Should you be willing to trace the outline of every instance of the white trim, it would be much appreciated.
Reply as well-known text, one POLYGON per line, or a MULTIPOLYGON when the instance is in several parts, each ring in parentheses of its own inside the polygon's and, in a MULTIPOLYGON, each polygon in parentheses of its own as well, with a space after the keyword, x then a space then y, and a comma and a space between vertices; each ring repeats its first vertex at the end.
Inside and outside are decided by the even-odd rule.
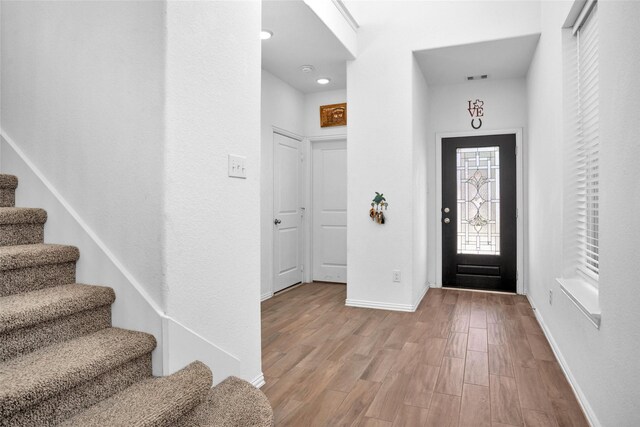
POLYGON ((262 302, 269 299, 273 297, 273 292, 268 292, 261 295, 260 303, 261 302, 262 302))
POLYGON ((266 383, 264 376, 265 375, 261 372, 258 376, 251 381, 250 382, 254 387, 259 388, 263 387, 266 383))
POLYGON ((304 137, 295 133, 286 130, 278 127, 276 126, 272 126, 273 133, 274 133, 287 137, 294 139, 300 142, 304 141, 304 137))
MULTIPOLYGON (((313 282, 313 213, 314 209, 313 202, 313 144, 319 142, 344 142, 348 145, 347 134, 336 134, 334 135, 326 135, 307 137, 308 144, 306 148, 308 152, 304 155, 307 160, 304 174, 306 179, 304 185, 305 191, 305 203, 306 207, 305 220, 306 220, 304 237, 305 243, 304 247, 305 251, 305 263, 304 282, 313 282)), ((347 287, 348 285, 348 277, 347 279, 347 287)))
POLYGON ((573 24, 572 33, 575 37, 576 34, 584 24, 591 12, 593 8, 596 4, 597 0, 587 0, 586 2, 580 11, 580 13, 573 24))
POLYGON ((329 135, 311 136, 307 137, 310 143, 337 140, 346 140, 347 138, 347 134, 335 134, 333 135, 329 135))
POLYGON ((124 276, 126 279, 147 302, 159 316, 165 316, 163 310, 159 307, 142 286, 129 271, 116 257, 113 253, 84 220, 80 216, 77 212, 44 175, 40 170, 26 155, 18 146, 13 139, 9 137, 3 129, 0 129, 0 134, 22 160, 44 185, 47 189, 54 197, 72 217, 83 230, 124 276))
POLYGON ((420 295, 414 303, 413 306, 413 310, 411 311, 415 312, 418 306, 419 306, 427 292, 430 287, 428 282, 427 282, 423 284, 423 290, 422 290, 420 295))
POLYGON ((540 311, 536 309, 531 299, 527 295, 527 298, 534 311, 537 320, 548 342, 549 342, 553 352, 569 383, 589 423, 593 427, 601 427, 602 425, 599 421, 594 411, 578 383, 572 373, 566 360, 561 352, 559 347, 545 323, 540 311))
POLYGON ((574 0, 574 2, 564 23, 562 28, 572 28, 584 6, 588 0, 574 0))
POLYGON ((524 226, 524 221, 526 214, 524 207, 524 190, 523 149, 522 128, 479 131, 470 131, 446 133, 436 133, 436 163, 435 167, 436 175, 436 204, 433 219, 435 223, 436 273, 436 287, 442 287, 442 225, 440 220, 442 207, 442 138, 448 138, 511 134, 516 135, 516 147, 517 151, 516 162, 516 205, 518 214, 517 221, 517 267, 518 273, 517 294, 525 294, 527 289, 525 282, 526 274, 524 262, 525 257, 524 226))
MULTIPOLYGON (((161 332, 158 338, 162 340, 160 348, 162 359, 162 374, 167 375, 171 373, 170 346, 170 326, 175 325, 173 338, 188 339, 196 345, 208 349, 208 353, 214 353, 223 354, 226 359, 239 366, 240 360, 232 354, 222 349, 197 333, 166 314, 153 300, 143 287, 100 238, 56 188, 18 146, 16 142, 1 128, 0 135, 37 179, 43 184, 46 189, 89 238, 106 257, 116 269, 134 289, 158 317, 161 323, 161 332)), ((216 369, 215 365, 210 368, 216 369)))
MULTIPOLYGON (((299 250, 303 252, 301 257, 302 261, 301 266, 304 266, 305 255, 306 223, 306 198, 305 177, 306 169, 305 165, 307 157, 305 150, 305 137, 275 126, 272 126, 273 131, 271 135, 272 153, 272 193, 274 202, 272 209, 270 222, 272 225, 272 242, 271 248, 272 258, 272 268, 271 287, 270 292, 273 294, 282 290, 275 291, 277 281, 278 261, 276 257, 276 229, 273 225, 273 221, 276 214, 275 198, 276 190, 276 167, 277 145, 274 135, 280 135, 294 140, 298 142, 298 152, 301 157, 301 167, 299 171, 299 179, 302 189, 305 194, 301 195, 299 202, 305 204, 305 212, 301 221, 302 239, 303 241, 299 243, 299 250)), ((301 271, 300 282, 305 282, 305 271, 301 271)))
POLYGON ((564 294, 565 294, 596 329, 600 329, 601 321, 601 309, 599 303, 599 295, 598 288, 579 278, 568 279, 564 278, 556 278, 556 280, 564 294))
POLYGON ((332 0, 334 5, 342 15, 353 30, 357 32, 359 25, 355 19, 341 0, 332 0))
POLYGON ((386 303, 373 301, 361 300, 350 299, 346 299, 345 304, 346 306, 353 307, 366 308, 388 310, 394 311, 409 312, 414 312, 415 310, 412 305, 408 304, 404 304, 386 303))

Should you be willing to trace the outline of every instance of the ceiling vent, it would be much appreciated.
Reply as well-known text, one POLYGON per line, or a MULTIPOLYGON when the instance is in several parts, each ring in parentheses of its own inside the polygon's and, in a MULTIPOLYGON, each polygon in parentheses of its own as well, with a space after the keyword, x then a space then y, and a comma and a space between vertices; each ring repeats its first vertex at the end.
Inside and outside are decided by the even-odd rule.
POLYGON ((468 81, 477 80, 483 80, 488 78, 488 75, 484 74, 486 75, 467 76, 466 78, 468 81))

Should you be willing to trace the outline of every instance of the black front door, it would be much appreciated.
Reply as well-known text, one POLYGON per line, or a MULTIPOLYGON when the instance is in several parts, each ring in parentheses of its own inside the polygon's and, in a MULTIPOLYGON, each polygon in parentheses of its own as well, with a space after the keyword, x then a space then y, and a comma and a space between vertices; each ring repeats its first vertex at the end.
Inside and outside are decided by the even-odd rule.
POLYGON ((516 292, 517 268, 516 171, 516 147, 515 134, 448 138, 442 138, 442 181, 443 185, 442 222, 443 286, 470 288, 516 292))

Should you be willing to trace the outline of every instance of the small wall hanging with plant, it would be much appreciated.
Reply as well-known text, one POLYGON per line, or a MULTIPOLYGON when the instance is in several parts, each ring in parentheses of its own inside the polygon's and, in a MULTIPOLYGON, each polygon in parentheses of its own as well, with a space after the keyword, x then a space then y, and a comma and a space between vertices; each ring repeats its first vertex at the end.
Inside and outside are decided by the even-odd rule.
POLYGON ((369 213, 371 220, 376 222, 379 224, 385 224, 385 216, 382 210, 387 210, 388 204, 382 192, 381 193, 375 192, 375 196, 372 201, 371 206, 369 213))

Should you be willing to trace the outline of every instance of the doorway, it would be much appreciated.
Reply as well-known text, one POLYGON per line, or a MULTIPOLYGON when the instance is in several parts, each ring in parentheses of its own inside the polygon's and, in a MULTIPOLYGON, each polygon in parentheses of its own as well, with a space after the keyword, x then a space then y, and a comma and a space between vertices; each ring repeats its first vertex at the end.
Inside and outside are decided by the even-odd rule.
POLYGON ((441 210, 442 250, 442 286, 513 292, 517 291, 518 238, 517 215, 517 197, 516 136, 511 134, 441 138, 442 200, 441 210))
POLYGON ((313 208, 312 235, 312 249, 313 281, 346 283, 347 279, 347 155, 346 138, 327 141, 317 141, 311 143, 313 163, 312 168, 312 204, 313 208))
POLYGON ((274 206, 273 218, 274 234, 274 272, 273 293, 302 282, 303 229, 302 225, 304 212, 301 202, 303 200, 302 193, 301 141, 279 133, 273 132, 274 150, 274 206))

